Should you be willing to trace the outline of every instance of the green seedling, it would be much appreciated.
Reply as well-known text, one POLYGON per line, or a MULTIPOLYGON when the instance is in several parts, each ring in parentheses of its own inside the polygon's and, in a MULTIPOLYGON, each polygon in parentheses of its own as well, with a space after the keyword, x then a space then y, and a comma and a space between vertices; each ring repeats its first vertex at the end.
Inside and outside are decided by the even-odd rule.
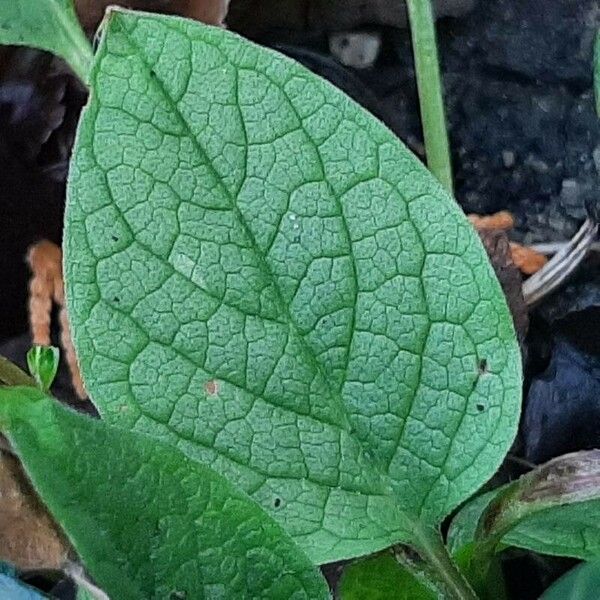
POLYGON ((43 392, 47 392, 50 388, 56 376, 59 365, 60 353, 58 348, 51 346, 34 346, 27 352, 27 363, 29 371, 39 387, 43 392))

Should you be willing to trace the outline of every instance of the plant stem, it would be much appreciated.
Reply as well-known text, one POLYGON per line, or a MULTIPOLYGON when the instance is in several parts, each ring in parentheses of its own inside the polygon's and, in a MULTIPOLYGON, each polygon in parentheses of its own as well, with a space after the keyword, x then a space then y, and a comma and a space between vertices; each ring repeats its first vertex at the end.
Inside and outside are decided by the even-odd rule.
POLYGON ((418 545, 418 552, 431 568, 441 583, 447 597, 457 600, 477 600, 477 596, 470 585, 451 558, 444 544, 441 536, 439 532, 433 529, 419 529, 416 533, 418 537, 417 541, 418 545))
POLYGON ((68 46, 68 62, 75 73, 86 86, 89 82, 89 77, 94 55, 93 48, 81 26, 73 8, 66 10, 58 7, 56 11, 57 18, 61 24, 65 40, 68 46))
POLYGON ((437 575, 432 569, 430 565, 425 563, 419 555, 413 550, 407 546, 400 545, 392 546, 392 554, 398 564, 415 577, 422 585, 433 593, 437 598, 444 599, 448 598, 447 590, 437 575))
POLYGON ((37 387, 36 381, 10 361, 4 357, 0 356, 0 384, 11 386, 28 386, 37 387))
MULTIPOLYGON (((93 51, 91 45, 85 36, 83 36, 83 40, 76 40, 79 36, 72 32, 74 34, 73 39, 74 44, 69 63, 74 72, 86 86, 89 82, 89 76, 93 58, 93 51)), ((84 34, 80 30, 78 33, 84 34)))
POLYGON ((422 125, 428 166, 430 170, 450 193, 453 194, 452 170, 442 91, 442 86, 436 41, 435 24, 431 0, 407 0, 407 3, 420 104, 422 125))

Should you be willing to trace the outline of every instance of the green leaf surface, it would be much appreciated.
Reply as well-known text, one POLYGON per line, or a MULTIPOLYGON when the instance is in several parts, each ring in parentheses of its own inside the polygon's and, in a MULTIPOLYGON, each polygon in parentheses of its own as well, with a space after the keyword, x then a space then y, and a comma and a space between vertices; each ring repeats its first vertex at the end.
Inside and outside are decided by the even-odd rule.
POLYGON ((338 592, 340 600, 436 600, 435 594, 421 583, 411 572, 404 568, 389 554, 383 554, 358 561, 345 568, 339 584, 338 592))
POLYGON ((54 53, 66 60, 81 79, 86 81, 93 57, 91 47, 81 28, 71 0, 1 0, 0 5, 0 44, 33 46, 54 53))
POLYGON ((505 546, 516 546, 544 554, 560 556, 565 556, 587 560, 600 557, 600 499, 580 505, 569 505, 548 509, 529 518, 518 525, 510 532, 501 539, 505 546))
POLYGON ((32 388, 0 388, 0 429, 6 434, 37 491, 56 520, 62 527, 93 578, 110 597, 121 600, 181 598, 196 599, 324 599, 330 597, 324 579, 284 531, 256 504, 209 468, 189 459, 180 451, 146 436, 111 427, 102 422, 74 412, 32 388))
POLYGON ((399 540, 410 540, 420 527, 434 525, 490 478, 514 438, 520 403, 520 357, 508 309, 483 248, 459 208, 415 157, 380 123, 335 88, 292 61, 226 31, 180 19, 116 10, 106 22, 91 79, 91 97, 81 122, 70 175, 65 241, 66 284, 69 312, 86 387, 107 421, 163 438, 226 475, 276 516, 317 563, 370 553, 399 540))
POLYGON ((597 600, 599 596, 600 582, 600 561, 579 564, 564 575, 549 588, 540 598, 540 600, 597 600))
POLYGON ((572 557, 587 560, 600 557, 600 451, 595 450, 566 455, 553 460, 522 477, 518 481, 495 492, 485 494, 468 503, 455 517, 450 527, 448 544, 453 554, 470 542, 475 542, 473 556, 481 555, 481 548, 499 551, 509 546, 520 547, 544 554, 572 557))

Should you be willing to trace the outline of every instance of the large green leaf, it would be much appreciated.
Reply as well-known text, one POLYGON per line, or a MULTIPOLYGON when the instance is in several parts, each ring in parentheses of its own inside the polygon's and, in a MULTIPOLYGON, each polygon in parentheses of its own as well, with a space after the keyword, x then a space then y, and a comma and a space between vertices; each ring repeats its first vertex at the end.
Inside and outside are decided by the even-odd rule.
POLYGON ((520 356, 506 302, 479 240, 451 198, 389 130, 336 89, 292 61, 228 32, 181 19, 115 11, 106 23, 91 79, 91 97, 81 122, 70 175, 65 241, 65 261, 68 304, 77 351, 88 391, 108 421, 163 438, 228 476, 277 517, 317 563, 368 553, 397 541, 413 539, 420 527, 436 524, 492 475, 512 441, 518 421, 520 393, 520 356))
POLYGON ((91 47, 81 28, 73 7, 72 0, 1 0, 0 5, 0 44, 32 46, 55 53, 67 61, 81 79, 86 80, 92 59, 91 47))
POLYGON ((539 600, 597 600, 599 595, 600 583, 600 561, 591 562, 580 564, 569 571, 544 592, 539 600))
POLYGON ((515 546, 546 554, 573 557, 587 560, 600 557, 600 451, 594 450, 562 456, 549 462, 494 493, 487 493, 468 503, 455 517, 449 530, 449 546, 454 554, 469 543, 474 543, 473 556, 481 555, 481 550, 499 551, 509 546, 515 546))
POLYGON ((189 459, 178 450, 148 437, 112 427, 66 408, 34 388, 0 388, 0 428, 9 438, 34 486, 58 523, 62 526, 92 576, 111 597, 119 600, 140 599, 209 598, 322 599, 330 597, 324 579, 283 530, 256 504, 207 467, 189 459))

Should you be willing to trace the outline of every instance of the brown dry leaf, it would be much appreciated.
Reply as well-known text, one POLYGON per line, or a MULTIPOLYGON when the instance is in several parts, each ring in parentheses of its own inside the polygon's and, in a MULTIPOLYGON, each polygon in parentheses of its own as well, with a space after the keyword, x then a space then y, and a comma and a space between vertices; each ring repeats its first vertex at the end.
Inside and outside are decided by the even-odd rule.
POLYGON ((519 340, 523 340, 527 332, 529 322, 528 317, 528 309, 522 293, 522 277, 512 258, 511 245, 505 232, 500 230, 491 230, 483 229, 478 232, 506 297, 513 319, 519 340))
POLYGON ((510 245, 513 263, 526 275, 532 275, 538 271, 548 262, 548 258, 544 255, 528 247, 522 245, 515 242, 511 242, 510 245))
POLYGON ((107 7, 111 5, 117 5, 127 8, 178 15, 198 20, 208 24, 217 25, 223 25, 227 13, 230 0, 75 0, 77 12, 84 29, 90 33, 95 32, 103 17, 107 7))
POLYGON ((510 212, 506 211, 501 211, 494 214, 481 216, 476 214, 469 214, 468 217, 469 220, 477 230, 509 230, 513 228, 515 223, 514 218, 510 212))
POLYGON ((37 497, 26 477, 17 459, 6 452, 0 450, 0 560, 14 565, 20 570, 45 569, 59 570, 71 552, 69 543, 37 497))

